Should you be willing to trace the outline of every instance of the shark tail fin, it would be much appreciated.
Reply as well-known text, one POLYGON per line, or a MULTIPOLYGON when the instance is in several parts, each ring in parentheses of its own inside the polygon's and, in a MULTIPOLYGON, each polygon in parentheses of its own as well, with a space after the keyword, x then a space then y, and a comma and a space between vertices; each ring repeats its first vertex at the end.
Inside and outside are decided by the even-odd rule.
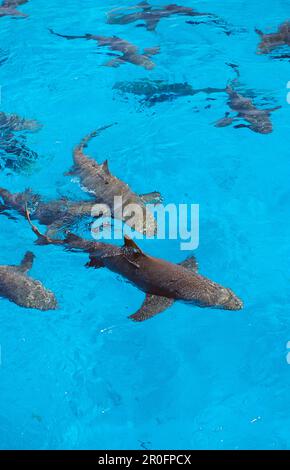
POLYGON ((25 205, 25 216, 28 222, 31 227, 32 231, 34 232, 37 237, 36 245, 37 244, 42 245, 46 245, 54 242, 47 237, 47 236, 42 234, 36 226, 32 223, 29 211, 26 203, 25 205))
POLYGON ((75 147, 74 152, 74 154, 75 158, 78 154, 83 153, 84 148, 86 148, 89 142, 94 138, 100 135, 102 131, 103 131, 117 124, 117 122, 107 125, 103 126, 95 130, 89 134, 84 137, 79 144, 75 147))
POLYGON ((33 263, 35 256, 32 252, 28 251, 25 255, 19 266, 19 271, 26 273, 27 272, 32 268, 33 263))

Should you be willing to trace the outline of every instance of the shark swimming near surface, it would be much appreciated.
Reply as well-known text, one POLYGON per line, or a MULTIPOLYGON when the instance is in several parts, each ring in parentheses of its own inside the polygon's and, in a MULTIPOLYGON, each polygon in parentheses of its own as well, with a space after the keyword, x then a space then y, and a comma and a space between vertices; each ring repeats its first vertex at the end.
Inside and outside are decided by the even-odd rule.
POLYGON ((174 100, 181 97, 193 96, 200 93, 203 93, 208 95, 221 92, 225 92, 225 88, 216 88, 212 87, 200 88, 193 88, 188 82, 178 83, 170 83, 165 80, 160 80, 141 79, 134 81, 123 81, 115 83, 114 87, 112 88, 124 94, 131 94, 141 97, 141 103, 149 106, 153 106, 158 103, 174 100))
POLYGON ((284 46, 290 46, 290 19, 281 24, 276 32, 272 33, 263 33, 259 28, 254 31, 259 35, 261 40, 258 46, 257 50, 257 54, 270 54, 271 52, 284 46))
POLYGON ((120 52, 122 55, 109 53, 109 55, 115 57, 109 60, 105 65, 109 67, 118 67, 123 64, 128 63, 142 67, 148 70, 152 70, 155 66, 155 64, 151 59, 151 57, 159 53, 160 49, 159 47, 154 47, 146 48, 140 53, 138 47, 127 41, 116 36, 109 37, 91 34, 87 34, 80 36, 63 35, 55 32, 51 29, 48 30, 52 33, 51 34, 70 40, 79 39, 92 40, 97 42, 98 47, 102 47, 107 48, 112 51, 120 52))
POLYGON ((161 20, 172 16, 207 17, 215 16, 209 13, 200 13, 190 7, 181 6, 176 4, 172 4, 161 6, 151 6, 146 0, 132 7, 128 7, 126 8, 120 7, 110 11, 107 15, 107 23, 112 24, 118 24, 123 25, 136 22, 137 21, 144 21, 144 25, 148 31, 155 31, 156 28, 161 20))
POLYGON ((32 267, 34 258, 34 254, 28 251, 19 265, 0 265, 0 297, 6 298, 17 305, 22 307, 36 309, 44 311, 57 309, 57 301, 53 292, 45 288, 41 282, 30 277, 28 273, 32 267))
POLYGON ((178 265, 149 255, 143 252, 133 240, 125 236, 125 244, 121 247, 101 242, 89 241, 70 233, 65 239, 52 239, 42 234, 30 219, 29 211, 27 209, 26 217, 37 237, 37 243, 41 245, 51 244, 63 246, 69 250, 89 253, 90 259, 86 266, 95 269, 105 267, 121 276, 145 293, 145 299, 140 309, 134 314, 128 317, 137 322, 141 322, 150 318, 172 306, 175 301, 182 301, 195 306, 221 309, 235 311, 243 308, 243 303, 231 289, 222 286, 199 274, 196 259, 192 256, 178 265))
POLYGON ((155 235, 157 228, 157 223, 151 211, 146 207, 146 203, 157 203, 161 201, 161 195, 156 191, 143 195, 139 195, 132 191, 129 186, 111 173, 107 159, 103 164, 98 164, 97 161, 85 155, 84 150, 92 138, 96 137, 102 131, 112 126, 112 125, 102 127, 86 136, 75 148, 73 154, 73 166, 68 175, 75 176, 79 179, 81 186, 87 190, 90 195, 94 197, 95 203, 104 204, 109 207, 113 218, 121 220, 141 234, 145 234, 149 237, 155 235), (116 211, 115 204, 115 197, 121 198, 121 203, 116 211), (132 215, 131 209, 134 206, 140 210, 140 213, 132 215))
POLYGON ((256 106, 250 98, 246 97, 234 90, 233 86, 229 85, 225 88, 228 95, 228 105, 231 111, 233 111, 237 114, 235 116, 231 116, 230 112, 226 112, 225 117, 215 122, 215 127, 223 127, 228 126, 237 121, 244 120, 248 124, 242 123, 234 125, 234 128, 247 128, 257 133, 264 134, 270 134, 273 130, 273 126, 270 117, 271 113, 281 108, 281 106, 277 106, 269 109, 261 109, 256 106))
POLYGON ((64 197, 62 198, 50 201, 44 201, 40 195, 34 193, 29 189, 23 192, 16 193, 12 193, 8 190, 0 187, 0 196, 3 202, 0 206, 0 211, 5 215, 12 210, 17 212, 24 217, 28 206, 33 220, 37 220, 41 224, 47 226, 46 234, 51 237, 59 234, 73 227, 79 220, 86 217, 88 218, 92 216, 92 210, 95 204, 93 201, 74 201, 64 197))

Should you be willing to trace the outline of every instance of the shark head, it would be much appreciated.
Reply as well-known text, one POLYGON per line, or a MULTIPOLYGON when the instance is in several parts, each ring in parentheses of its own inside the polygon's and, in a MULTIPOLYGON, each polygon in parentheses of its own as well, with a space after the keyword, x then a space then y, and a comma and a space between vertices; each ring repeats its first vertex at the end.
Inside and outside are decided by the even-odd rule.
POLYGON ((243 303, 230 288, 221 288, 219 293, 218 300, 215 306, 217 308, 218 308, 235 311, 233 310, 241 310, 243 307, 243 303))

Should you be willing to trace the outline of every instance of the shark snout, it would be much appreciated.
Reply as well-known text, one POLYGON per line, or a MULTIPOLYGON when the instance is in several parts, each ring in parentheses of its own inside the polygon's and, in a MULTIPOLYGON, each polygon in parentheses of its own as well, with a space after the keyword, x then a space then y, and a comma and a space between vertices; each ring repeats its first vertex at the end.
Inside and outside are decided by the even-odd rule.
POLYGON ((225 288, 223 291, 221 301, 221 307, 227 310, 232 310, 232 311, 236 310, 240 310, 242 309, 244 305, 242 300, 238 297, 236 295, 231 289, 225 288))

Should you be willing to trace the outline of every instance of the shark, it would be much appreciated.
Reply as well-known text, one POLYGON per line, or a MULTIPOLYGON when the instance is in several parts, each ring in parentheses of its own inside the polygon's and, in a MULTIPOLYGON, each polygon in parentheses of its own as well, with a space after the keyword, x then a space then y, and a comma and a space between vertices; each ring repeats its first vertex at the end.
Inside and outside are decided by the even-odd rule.
POLYGON ((163 6, 151 6, 147 1, 143 1, 132 7, 127 8, 127 11, 133 10, 133 12, 125 13, 119 13, 125 9, 119 8, 110 11, 107 15, 107 23, 124 25, 138 21, 144 21, 147 31, 155 31, 156 28, 161 20, 173 16, 186 16, 193 17, 214 16, 208 13, 200 13, 190 7, 181 6, 176 4, 171 4, 163 6))
POLYGON ((33 263, 35 257, 33 253, 28 251, 19 265, 0 265, 0 296, 7 299, 21 307, 36 309, 43 311, 54 310, 58 307, 57 301, 53 292, 44 287, 41 282, 30 277, 28 273, 31 270, 33 263))
POLYGON ((243 302, 232 290, 217 283, 198 273, 198 265, 194 256, 190 257, 178 264, 148 255, 129 237, 125 236, 124 243, 121 247, 106 243, 86 240, 72 233, 67 234, 66 239, 52 239, 42 234, 36 226, 32 224, 28 210, 26 210, 26 217, 33 231, 37 237, 37 243, 41 245, 49 244, 60 245, 71 251, 84 252, 89 254, 89 260, 86 266, 93 269, 106 268, 120 275, 146 294, 141 308, 129 317, 134 322, 143 322, 166 310, 173 305, 175 301, 181 301, 197 307, 212 308, 234 311, 241 310, 243 306, 243 302))
POLYGON ((158 103, 169 101, 182 97, 193 96, 199 93, 210 94, 221 92, 225 92, 225 88, 216 88, 212 87, 200 88, 195 88, 187 82, 174 83, 170 83, 165 80, 160 80, 141 79, 134 81, 124 81, 116 82, 113 89, 125 94, 131 94, 142 97, 142 102, 149 106, 152 106, 158 103))
POLYGON ((112 126, 112 124, 100 128, 86 136, 82 140, 75 148, 73 154, 73 167, 67 174, 78 178, 82 186, 94 199, 96 204, 102 204, 108 207, 113 218, 121 220, 136 231, 149 237, 154 236, 157 230, 157 224, 153 214, 146 205, 149 203, 158 204, 162 199, 160 193, 156 191, 141 195, 137 194, 124 182, 112 174, 107 159, 101 165, 94 159, 86 155, 84 151, 90 140, 98 135, 104 130, 112 126), (116 197, 120 198, 120 204, 116 209, 116 197), (135 208, 139 211, 135 213, 135 208))
POLYGON ((223 127, 231 125, 235 121, 243 120, 247 122, 247 124, 243 123, 237 124, 233 128, 247 128, 257 133, 264 134, 270 134, 273 130, 273 126, 270 117, 271 113, 281 108, 281 106, 277 106, 269 109, 260 109, 255 105, 251 99, 246 97, 234 90, 233 86, 228 85, 225 90, 228 95, 228 105, 231 111, 237 112, 235 116, 231 116, 229 111, 225 113, 225 117, 215 122, 215 127, 223 127))
POLYGON ((88 218, 92 216, 92 210, 95 204, 93 201, 74 201, 64 197, 54 200, 48 201, 44 201, 40 195, 35 193, 30 189, 17 193, 12 193, 7 189, 0 187, 0 196, 3 202, 0 209, 3 214, 7 215, 7 211, 15 211, 22 216, 25 216, 26 206, 28 206, 33 220, 37 220, 41 224, 47 226, 46 233, 49 236, 54 236, 67 230, 72 228, 79 220, 86 217, 88 218))
POLYGON ((261 41, 258 46, 257 50, 257 54, 268 54, 277 49, 283 46, 290 46, 290 20, 288 20, 279 26, 277 31, 273 33, 264 33, 259 29, 255 29, 256 33, 260 36, 261 41))
POLYGON ((123 64, 128 63, 145 68, 147 70, 151 70, 155 67, 155 63, 150 58, 160 52, 159 46, 146 48, 140 53, 138 47, 128 41, 113 35, 109 37, 99 35, 87 34, 79 36, 64 35, 57 33, 51 29, 49 29, 50 33, 68 40, 80 39, 91 40, 96 42, 99 47, 107 48, 112 51, 115 51, 122 54, 109 53, 109 55, 115 57, 104 64, 107 66, 116 68, 123 64))

